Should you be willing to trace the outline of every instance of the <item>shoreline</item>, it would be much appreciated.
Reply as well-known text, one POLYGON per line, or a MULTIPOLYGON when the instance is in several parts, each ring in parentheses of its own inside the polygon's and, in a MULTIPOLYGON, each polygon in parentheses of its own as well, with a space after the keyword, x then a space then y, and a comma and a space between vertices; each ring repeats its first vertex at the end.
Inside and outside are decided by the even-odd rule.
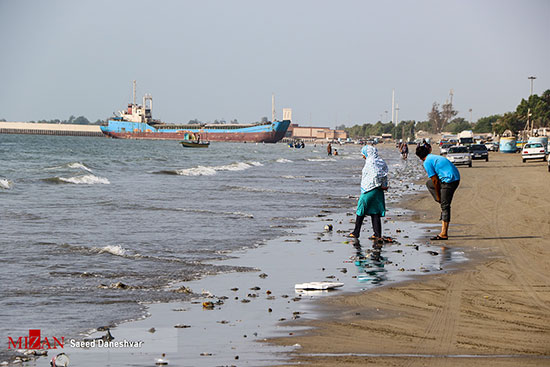
MULTIPOLYGON (((312 330, 291 338, 275 338, 269 341, 277 345, 300 344, 303 348, 292 353, 292 365, 331 366, 335 365, 354 366, 362 365, 385 366, 477 366, 481 357, 485 366, 515 366, 520 359, 523 366, 547 366, 550 355, 550 278, 546 275, 550 269, 550 247, 542 245, 550 243, 550 202, 548 195, 550 176, 540 165, 523 165, 517 156, 492 153, 488 163, 475 161, 473 168, 460 169, 462 180, 453 203, 453 218, 450 229, 450 239, 444 245, 464 247, 467 252, 477 252, 464 267, 446 274, 438 274, 361 294, 333 297, 322 302, 323 317, 316 321, 304 323, 312 330), (356 313, 368 314, 360 318, 356 313), (530 210, 530 205, 539 211, 530 210)), ((426 191, 423 195, 409 196, 402 206, 417 212, 410 219, 436 223, 438 208, 426 191)))
MULTIPOLYGON (((297 319, 318 319, 320 315, 317 307, 319 299, 339 294, 346 296, 371 287, 368 280, 364 283, 359 282, 353 272, 358 267, 350 258, 357 250, 338 232, 352 226, 349 213, 322 213, 327 217, 309 217, 305 227, 293 230, 291 234, 269 241, 266 245, 236 253, 237 257, 222 261, 223 264, 253 267, 258 270, 247 272, 224 273, 176 285, 190 288, 196 293, 204 292, 204 297, 185 302, 157 303, 146 305, 149 317, 118 325, 110 330, 116 341, 145 341, 143 348, 132 350, 112 350, 66 348, 65 352, 71 357, 71 361, 81 366, 92 366, 102 361, 121 365, 146 360, 153 362, 164 353, 172 365, 182 365, 225 364, 233 362, 239 357, 239 364, 262 365, 287 364, 288 354, 298 346, 281 347, 264 342, 278 335, 293 335, 305 331, 297 319), (294 284, 299 282, 326 280, 341 280, 346 284, 341 291, 294 293, 294 284), (333 232, 325 232, 323 226, 331 222, 335 227, 333 232), (281 261, 286 262, 286 274, 274 274, 280 270, 281 261), (213 302, 214 308, 207 310, 202 307, 202 302, 213 302), (307 269, 302 260, 306 258, 310 260, 307 269), (230 290, 234 286, 241 289, 234 291, 230 290), (240 303, 244 297, 247 303, 240 303), (260 274, 268 274, 263 279, 260 274)), ((423 260, 406 265, 410 255, 401 260, 403 251, 419 252, 411 246, 393 244, 386 247, 387 259, 392 259, 389 280, 384 280, 381 284, 399 282, 418 277, 421 271, 411 272, 411 268, 429 267, 428 271, 437 271, 440 257, 425 253, 423 260), (403 271, 399 271, 398 265, 407 267, 403 271)), ((400 219, 405 211, 395 208, 384 227, 385 232, 394 232, 399 227, 402 235, 422 232, 425 224, 414 224, 410 227, 400 219)), ((102 331, 87 336, 93 338, 102 337, 106 332, 102 331)), ((370 233, 370 226, 366 225, 364 234, 370 233)))

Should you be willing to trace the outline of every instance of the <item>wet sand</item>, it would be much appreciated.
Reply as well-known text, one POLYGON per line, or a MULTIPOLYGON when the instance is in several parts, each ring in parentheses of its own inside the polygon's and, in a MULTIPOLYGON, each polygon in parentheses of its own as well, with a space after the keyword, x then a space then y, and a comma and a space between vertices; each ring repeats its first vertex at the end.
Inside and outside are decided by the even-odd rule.
MULTIPOLYGON (((318 366, 464 366, 550 366, 550 176, 545 162, 522 163, 519 154, 490 153, 490 162, 474 161, 472 168, 459 168, 462 179, 453 201, 450 240, 443 243, 450 248, 462 247, 473 260, 454 272, 432 275, 398 285, 322 300, 323 318, 309 321, 302 324, 313 329, 290 338, 279 338, 271 341, 279 345, 301 344, 301 348, 293 353, 294 364, 318 366)), ((417 211, 412 220, 437 223, 439 208, 426 191, 409 199, 405 207, 417 211)))

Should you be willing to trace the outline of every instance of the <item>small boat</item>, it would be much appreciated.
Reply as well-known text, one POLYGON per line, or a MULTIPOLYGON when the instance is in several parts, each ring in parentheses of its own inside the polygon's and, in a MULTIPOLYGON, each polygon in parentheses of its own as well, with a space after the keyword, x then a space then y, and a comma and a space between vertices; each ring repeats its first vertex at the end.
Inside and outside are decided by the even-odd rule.
POLYGON ((210 143, 209 141, 204 141, 188 140, 184 140, 180 142, 184 148, 208 148, 210 143))

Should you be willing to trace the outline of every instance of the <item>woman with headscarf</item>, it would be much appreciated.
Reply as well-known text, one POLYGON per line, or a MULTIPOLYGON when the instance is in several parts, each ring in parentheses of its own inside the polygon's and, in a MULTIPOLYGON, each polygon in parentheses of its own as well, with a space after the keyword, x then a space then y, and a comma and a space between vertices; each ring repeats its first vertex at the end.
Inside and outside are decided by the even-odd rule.
POLYGON ((388 169, 384 160, 379 157, 377 149, 370 145, 366 145, 361 152, 365 160, 365 164, 362 170, 361 193, 357 206, 355 228, 353 232, 348 235, 353 238, 359 238, 362 225, 366 214, 371 217, 374 234, 371 238, 375 240, 383 240, 382 236, 381 217, 385 216, 385 202, 384 191, 387 190, 388 182, 387 184, 388 169))

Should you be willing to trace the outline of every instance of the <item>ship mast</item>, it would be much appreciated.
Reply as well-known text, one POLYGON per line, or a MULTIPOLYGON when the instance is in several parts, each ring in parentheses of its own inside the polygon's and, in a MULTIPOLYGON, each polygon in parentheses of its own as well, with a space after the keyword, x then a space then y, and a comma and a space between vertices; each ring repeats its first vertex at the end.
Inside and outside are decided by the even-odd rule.
POLYGON ((135 107, 136 101, 136 80, 133 80, 133 104, 135 107))
POLYGON ((272 120, 270 121, 274 122, 275 120, 275 101, 274 92, 272 95, 272 120))

